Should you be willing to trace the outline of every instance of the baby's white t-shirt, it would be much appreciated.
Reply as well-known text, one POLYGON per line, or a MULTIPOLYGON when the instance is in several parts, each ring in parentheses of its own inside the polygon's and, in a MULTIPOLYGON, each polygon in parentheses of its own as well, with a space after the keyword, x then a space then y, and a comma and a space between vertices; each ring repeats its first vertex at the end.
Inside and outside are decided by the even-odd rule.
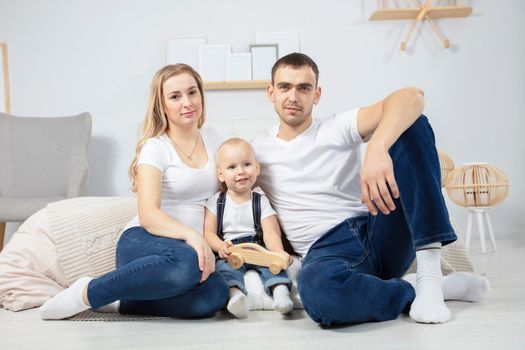
MULTIPOLYGON (((234 202, 228 194, 226 194, 226 199, 223 218, 223 240, 229 240, 249 236, 255 236, 256 232, 255 233, 252 206, 252 199, 244 203, 238 204, 234 202)), ((261 221, 270 216, 276 214, 265 195, 261 195, 261 221)), ((216 192, 207 202, 206 206, 216 217, 217 213, 217 202, 220 192, 216 192)))

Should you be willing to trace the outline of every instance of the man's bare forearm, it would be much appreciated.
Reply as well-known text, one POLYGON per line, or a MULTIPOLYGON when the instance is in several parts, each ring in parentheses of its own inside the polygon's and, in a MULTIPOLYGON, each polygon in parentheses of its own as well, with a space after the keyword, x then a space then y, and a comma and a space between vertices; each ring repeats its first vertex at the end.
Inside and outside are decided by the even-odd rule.
POLYGON ((417 119, 423 113, 424 103, 424 95, 422 90, 413 87, 409 87, 397 91, 389 95, 383 100, 381 116, 379 123, 370 140, 369 147, 378 147, 387 150, 391 147, 404 131, 408 129, 417 119))

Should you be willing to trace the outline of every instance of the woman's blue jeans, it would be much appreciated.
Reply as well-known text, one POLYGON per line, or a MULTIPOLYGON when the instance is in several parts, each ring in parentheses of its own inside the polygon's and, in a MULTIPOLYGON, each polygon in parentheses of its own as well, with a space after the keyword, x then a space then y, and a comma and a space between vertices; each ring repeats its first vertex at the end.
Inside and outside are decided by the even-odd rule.
POLYGON ((205 282, 199 283, 200 278, 202 273, 199 268, 197 255, 194 249, 183 241, 152 235, 141 227, 134 227, 125 231, 118 241, 116 253, 116 269, 91 281, 88 286, 88 297, 91 307, 96 308, 120 300, 120 313, 128 314, 152 315, 185 318, 193 318, 210 317, 225 306, 228 298, 228 287, 223 277, 216 273, 211 274, 205 282))
POLYGON ((416 296, 412 285, 400 278, 406 271, 414 259, 416 248, 426 244, 440 241, 444 246, 457 238, 450 223, 446 206, 441 192, 439 159, 435 146, 434 134, 426 117, 421 115, 414 124, 402 134, 389 151, 394 165, 394 173, 401 197, 395 200, 396 209, 388 215, 380 214, 349 218, 331 229, 313 244, 303 261, 303 266, 298 278, 298 288, 305 310, 314 321, 324 325, 335 325, 396 319, 400 313, 407 310, 416 296))

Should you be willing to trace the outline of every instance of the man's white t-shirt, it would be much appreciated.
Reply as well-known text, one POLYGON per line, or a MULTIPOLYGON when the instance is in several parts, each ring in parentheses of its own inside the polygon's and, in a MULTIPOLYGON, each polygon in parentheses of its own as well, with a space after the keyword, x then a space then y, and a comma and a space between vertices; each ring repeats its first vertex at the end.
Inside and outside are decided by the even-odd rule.
POLYGON ((277 137, 279 126, 275 126, 270 130, 254 139, 252 143, 255 150, 257 159, 261 166, 261 172, 257 182, 268 197, 277 213, 284 231, 294 250, 304 257, 313 243, 331 228, 348 218, 368 214, 368 209, 361 203, 360 180, 361 157, 360 146, 363 141, 357 129, 357 116, 359 108, 321 120, 313 119, 312 126, 290 141, 284 141, 277 137))
MULTIPOLYGON (((148 139, 141 149, 137 165, 146 164, 153 166, 161 171, 162 175, 161 194, 161 209, 174 219, 194 229, 201 234, 203 233, 205 206, 207 199, 218 190, 219 185, 216 175, 215 154, 221 142, 215 129, 204 127, 200 131, 207 154, 208 161, 204 168, 198 169, 190 167, 183 162, 166 134, 153 138, 148 139)), ((140 226, 138 214, 124 229, 140 226)))
MULTIPOLYGON (((252 200, 239 204, 235 203, 227 193, 223 217, 223 238, 225 241, 248 236, 255 236, 256 234, 254 226, 252 207, 252 200)), ((261 221, 270 216, 276 214, 272 208, 267 198, 263 195, 261 195, 261 221)), ((209 198, 206 207, 217 217, 217 201, 220 193, 219 192, 209 198)))

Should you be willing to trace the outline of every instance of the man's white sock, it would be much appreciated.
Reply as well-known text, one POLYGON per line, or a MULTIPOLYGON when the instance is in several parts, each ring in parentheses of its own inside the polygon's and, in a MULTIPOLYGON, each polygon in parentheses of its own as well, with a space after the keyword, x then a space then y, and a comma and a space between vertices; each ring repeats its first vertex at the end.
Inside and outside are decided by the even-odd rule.
POLYGON ((64 319, 75 315, 90 308, 90 306, 84 303, 82 296, 84 290, 92 279, 91 277, 82 277, 76 281, 69 287, 44 303, 40 308, 40 312, 41 318, 45 320, 56 319, 64 319))
POLYGON ((229 301, 227 305, 227 310, 236 317, 241 319, 242 318, 246 318, 248 315, 249 309, 246 295, 243 294, 239 289, 235 288, 230 288, 230 297, 229 301))
MULTIPOLYGON (((443 277, 443 285, 442 287, 444 300, 453 300, 471 302, 477 302, 484 298, 490 291, 490 286, 489 282, 485 277, 468 272, 461 271, 459 272, 453 272, 443 277)), ((403 279, 410 283, 416 289, 416 274, 412 273, 404 276, 403 279)))
POLYGON ((273 290, 273 297, 274 301, 272 307, 275 310, 279 312, 284 315, 290 313, 293 309, 293 303, 290 296, 290 291, 286 285, 277 285, 273 290))
POLYGON ((420 247, 416 254, 417 267, 416 278, 416 296, 409 313, 411 318, 420 323, 443 323, 450 320, 451 314, 444 302, 442 287, 441 256, 441 243, 438 242, 420 247))

